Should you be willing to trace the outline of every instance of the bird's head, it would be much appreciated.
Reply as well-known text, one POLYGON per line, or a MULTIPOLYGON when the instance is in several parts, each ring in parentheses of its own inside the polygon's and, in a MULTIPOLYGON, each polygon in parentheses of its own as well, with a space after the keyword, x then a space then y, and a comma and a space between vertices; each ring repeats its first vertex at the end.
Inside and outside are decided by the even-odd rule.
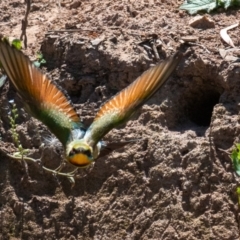
POLYGON ((86 167, 92 163, 94 159, 93 154, 93 149, 82 139, 80 140, 75 140, 71 142, 67 145, 66 152, 66 157, 69 162, 75 166, 80 167, 86 167))

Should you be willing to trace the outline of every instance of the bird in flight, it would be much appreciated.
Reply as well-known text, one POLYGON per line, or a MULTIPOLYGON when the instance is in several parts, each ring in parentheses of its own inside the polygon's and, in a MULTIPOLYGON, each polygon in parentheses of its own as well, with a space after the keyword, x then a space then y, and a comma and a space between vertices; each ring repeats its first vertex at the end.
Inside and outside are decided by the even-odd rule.
POLYGON ((161 88, 180 62, 182 54, 178 52, 155 66, 150 68, 127 87, 118 93, 102 105, 96 115, 91 125, 87 128, 84 126, 67 96, 61 91, 59 87, 37 68, 33 64, 23 53, 12 46, 5 40, 0 40, 0 62, 8 77, 16 89, 18 94, 22 99, 26 108, 31 115, 45 124, 52 133, 57 137, 64 147, 66 161, 77 167, 87 167, 95 160, 108 154, 114 150, 123 146, 129 143, 129 141, 116 143, 107 143, 102 140, 107 133, 114 128, 128 121, 135 112, 161 88))

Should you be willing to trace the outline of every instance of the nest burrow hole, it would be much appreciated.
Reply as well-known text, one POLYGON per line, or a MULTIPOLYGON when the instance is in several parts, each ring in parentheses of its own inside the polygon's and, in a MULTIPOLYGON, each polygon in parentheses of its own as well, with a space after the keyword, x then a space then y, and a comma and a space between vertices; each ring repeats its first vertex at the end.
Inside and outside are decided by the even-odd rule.
POLYGON ((215 105, 219 103, 220 98, 224 91, 223 87, 220 84, 219 78, 208 79, 204 79, 196 78, 190 79, 189 83, 183 90, 180 97, 179 101, 177 101, 178 111, 178 119, 177 124, 177 128, 183 126, 187 128, 191 128, 195 126, 200 127, 208 128, 210 126, 213 112, 215 105))
POLYGON ((222 93, 222 91, 213 87, 210 87, 206 85, 203 85, 198 91, 194 91, 188 96, 184 111, 185 117, 193 123, 197 125, 197 126, 208 127, 210 126, 212 115, 213 110, 215 105, 219 103, 219 100, 222 93))

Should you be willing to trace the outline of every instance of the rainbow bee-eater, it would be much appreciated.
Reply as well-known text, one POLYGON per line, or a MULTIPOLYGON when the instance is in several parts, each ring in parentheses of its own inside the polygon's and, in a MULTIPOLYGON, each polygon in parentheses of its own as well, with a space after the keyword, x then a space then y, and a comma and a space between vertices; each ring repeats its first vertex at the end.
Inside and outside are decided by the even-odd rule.
POLYGON ((85 167, 91 164, 95 160, 110 153, 112 151, 125 145, 128 142, 111 143, 107 144, 102 139, 110 130, 128 121, 138 109, 158 91, 176 68, 181 58, 181 53, 178 52, 164 61, 151 68, 146 71, 131 84, 102 105, 96 115, 91 125, 86 129, 81 121, 69 99, 60 89, 59 87, 37 68, 31 62, 28 57, 5 41, 0 41, 0 61, 5 72, 19 94, 31 115, 45 124, 48 128, 60 141, 64 147, 66 160, 75 166, 80 167, 85 167))

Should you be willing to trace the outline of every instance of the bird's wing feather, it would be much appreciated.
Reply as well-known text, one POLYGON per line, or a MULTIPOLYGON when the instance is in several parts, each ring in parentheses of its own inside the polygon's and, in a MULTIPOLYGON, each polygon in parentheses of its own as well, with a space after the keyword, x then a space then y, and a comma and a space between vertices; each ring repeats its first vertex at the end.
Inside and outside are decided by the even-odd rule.
POLYGON ((91 145, 96 145, 99 140, 105 135, 113 128, 127 121, 139 107, 143 105, 154 94, 164 83, 175 69, 181 59, 182 54, 178 52, 159 64, 151 68, 145 72, 130 85, 124 89, 104 104, 97 113, 95 118, 92 124, 87 131, 85 137, 86 141, 91 145))
POLYGON ((18 93, 26 104, 28 109, 34 117, 43 122, 56 137, 65 145, 71 133, 71 130, 75 128, 79 128, 83 127, 77 114, 68 99, 58 87, 36 68, 24 54, 20 51, 11 46, 6 41, 0 41, 0 61, 5 71, 18 93))

